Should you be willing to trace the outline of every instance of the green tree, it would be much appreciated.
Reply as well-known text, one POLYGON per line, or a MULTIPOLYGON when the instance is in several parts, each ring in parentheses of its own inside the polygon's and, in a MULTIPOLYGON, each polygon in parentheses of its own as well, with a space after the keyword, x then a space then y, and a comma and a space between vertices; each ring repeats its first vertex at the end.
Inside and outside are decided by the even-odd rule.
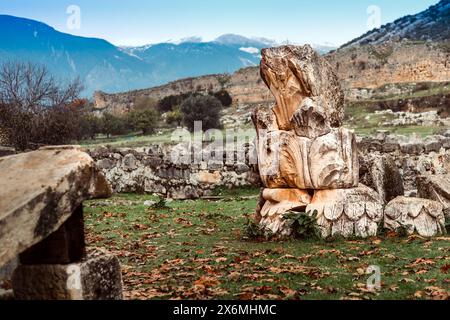
POLYGON ((170 125, 173 125, 180 126, 183 120, 183 115, 180 109, 180 107, 175 107, 173 111, 168 112, 166 115, 166 123, 170 125))
POLYGON ((192 96, 185 100, 181 105, 181 111, 183 115, 183 123, 192 133, 194 130, 194 121, 201 121, 203 130, 206 130, 216 128, 221 128, 220 119, 220 112, 222 108, 221 102, 216 98, 210 95, 206 96, 198 96, 192 96))
POLYGON ((102 118, 101 121, 101 128, 102 133, 106 135, 108 138, 112 135, 119 135, 124 134, 127 132, 126 128, 126 124, 124 120, 124 119, 115 116, 109 113, 105 113, 102 118))
POLYGON ((129 115, 129 122, 132 128, 135 130, 141 131, 144 135, 154 133, 158 123, 159 119, 159 115, 156 110, 152 109, 142 109, 140 110, 136 110, 132 111, 129 115))
POLYGON ((79 129, 79 135, 78 140, 85 138, 95 139, 95 136, 102 131, 102 119, 94 114, 89 112, 82 115, 80 120, 79 129))
POLYGON ((212 95, 217 98, 225 108, 231 106, 233 101, 232 98, 227 90, 221 90, 217 92, 212 95))

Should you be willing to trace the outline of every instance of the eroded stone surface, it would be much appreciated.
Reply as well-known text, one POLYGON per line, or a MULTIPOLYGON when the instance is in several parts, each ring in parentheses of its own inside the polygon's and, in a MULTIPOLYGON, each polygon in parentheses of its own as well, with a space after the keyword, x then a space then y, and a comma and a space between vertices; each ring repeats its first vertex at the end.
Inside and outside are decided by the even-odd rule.
POLYGON ((297 46, 284 46, 262 50, 262 59, 260 67, 262 78, 276 99, 276 104, 273 108, 275 114, 276 114, 278 126, 280 130, 289 130, 293 129, 291 121, 294 114, 299 108, 305 98, 314 98, 316 105, 316 112, 312 113, 316 115, 320 112, 320 116, 311 118, 306 123, 312 124, 315 121, 322 121, 324 117, 329 122, 332 127, 339 127, 342 123, 344 115, 343 100, 343 93, 339 84, 338 79, 328 62, 313 50, 310 46, 306 45, 301 47, 297 46))
POLYGON ((317 221, 323 237, 337 236, 350 237, 354 236, 359 237, 367 237, 377 235, 378 225, 383 216, 383 204, 378 194, 373 190, 361 184, 357 188, 321 190, 316 191, 311 202, 306 209, 311 214, 317 211, 317 221))
POLYGON ((406 229, 410 234, 417 233, 422 236, 427 237, 431 237, 445 233, 445 219, 443 211, 443 207, 439 202, 426 199, 405 197, 401 196, 393 200, 386 206, 384 214, 384 227, 390 230, 398 230, 400 227, 406 229))
POLYGON ((91 252, 82 262, 65 265, 21 265, 15 271, 12 280, 15 299, 22 300, 120 300, 123 298, 122 293, 122 279, 120 265, 118 259, 114 256, 100 252, 91 252))
POLYGON ((283 236, 287 236, 291 234, 291 230, 286 226, 286 222, 282 215, 291 210, 298 210, 303 211, 311 201, 311 197, 307 191, 296 189, 264 189, 262 193, 262 197, 265 201, 264 204, 260 210, 260 225, 264 228, 271 231, 272 234, 277 234, 283 236))
POLYGON ((328 134, 312 139, 296 136, 293 131, 273 131, 258 139, 257 144, 259 168, 261 179, 264 185, 269 188, 327 189, 334 188, 349 188, 358 186, 359 176, 359 166, 355 136, 353 132, 344 128, 334 129, 328 134))
POLYGON ((389 155, 379 155, 375 154, 371 155, 363 154, 360 158, 360 182, 374 189, 378 193, 385 203, 387 203, 398 196, 403 196, 405 191, 402 177, 400 171, 395 162, 393 157, 389 155))
POLYGON ((82 202, 87 199, 109 197, 112 192, 106 180, 96 167, 93 160, 85 153, 74 147, 53 147, 31 152, 0 158, 0 225, 0 266, 7 262, 25 250, 41 241, 59 228, 82 202))
POLYGON ((436 201, 441 203, 445 211, 445 214, 449 220, 450 218, 450 174, 446 174, 434 175, 428 174, 417 177, 418 198, 419 197, 436 201))

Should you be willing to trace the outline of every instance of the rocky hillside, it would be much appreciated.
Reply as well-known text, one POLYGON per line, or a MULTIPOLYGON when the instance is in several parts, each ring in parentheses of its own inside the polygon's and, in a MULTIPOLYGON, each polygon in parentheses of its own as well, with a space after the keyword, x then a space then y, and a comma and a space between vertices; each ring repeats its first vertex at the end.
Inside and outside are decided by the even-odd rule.
MULTIPOLYGON (((449 8, 450 0, 443 0, 436 5, 416 15, 404 17, 377 30, 372 31, 350 42, 339 49, 326 55, 327 59, 335 69, 340 79, 348 101, 370 100, 381 92, 384 97, 376 97, 377 101, 389 98, 392 106, 393 96, 403 96, 409 92, 410 88, 416 88, 416 83, 441 83, 444 87, 450 79, 450 33, 449 8)), ((225 111, 225 117, 230 118, 236 117, 240 109, 243 115, 245 110, 255 104, 273 102, 272 96, 260 78, 258 67, 249 67, 228 75, 212 75, 175 81, 163 86, 142 90, 116 94, 106 94, 98 91, 94 97, 96 110, 104 112, 124 113, 131 109, 139 97, 150 97, 158 100, 169 95, 200 91, 205 92, 226 89, 231 94, 235 108, 225 111)), ((222 40, 229 45, 236 38, 227 37, 222 40)), ((432 99, 442 101, 440 96, 432 99)), ((249 42, 249 46, 255 45, 249 42)))
POLYGON ((420 13, 403 17, 391 23, 385 25, 378 29, 373 30, 347 43, 343 47, 349 47, 357 45, 378 44, 382 44, 388 41, 397 41, 405 39, 412 41, 444 41, 450 39, 450 0, 441 0, 439 3, 420 13))
MULTIPOLYGON (((405 93, 405 89, 409 83, 433 82, 450 82, 450 50, 442 43, 413 43, 409 42, 395 43, 385 43, 387 44, 344 48, 326 56, 329 62, 334 66, 346 94, 346 99, 351 101, 371 98, 372 93, 376 92, 378 87, 389 87, 385 95, 400 95, 405 93)), ((115 94, 108 94, 101 92, 96 92, 94 96, 95 108, 99 111, 120 114, 128 112, 140 97, 148 97, 158 100, 167 96, 197 91, 204 92, 226 89, 233 98, 233 103, 236 107, 249 106, 261 103, 271 103, 274 99, 260 77, 258 67, 248 67, 240 70, 230 75, 220 74, 180 80, 158 87, 115 94)))
POLYGON ((388 42, 381 44, 350 47, 346 47, 338 50, 327 56, 329 62, 333 65, 341 80, 344 88, 348 90, 362 88, 376 88, 391 83, 427 82, 432 81, 438 82, 450 80, 450 48, 445 42, 428 42, 420 43, 404 40, 401 42, 388 42))
POLYGON ((206 93, 211 91, 216 92, 223 89, 227 90, 233 98, 233 102, 234 106, 270 103, 274 100, 270 92, 262 81, 257 67, 250 67, 239 70, 231 75, 223 74, 205 76, 194 78, 190 78, 172 82, 166 85, 142 90, 131 91, 125 93, 109 94, 102 92, 96 92, 94 95, 94 107, 96 111, 103 112, 110 112, 119 115, 126 113, 133 108, 138 99, 145 97, 159 100, 167 96, 187 93, 196 91, 206 93))

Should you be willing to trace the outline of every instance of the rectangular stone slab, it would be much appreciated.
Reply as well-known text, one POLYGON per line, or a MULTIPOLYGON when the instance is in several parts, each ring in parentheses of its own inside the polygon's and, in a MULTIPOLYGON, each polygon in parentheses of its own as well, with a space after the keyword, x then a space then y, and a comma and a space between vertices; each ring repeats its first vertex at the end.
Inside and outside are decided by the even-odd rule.
POLYGON ((86 199, 110 197, 111 189, 103 175, 99 172, 90 156, 78 148, 66 146, 41 149, 37 151, 19 154, 0 158, 0 266, 49 236, 59 228, 86 199))

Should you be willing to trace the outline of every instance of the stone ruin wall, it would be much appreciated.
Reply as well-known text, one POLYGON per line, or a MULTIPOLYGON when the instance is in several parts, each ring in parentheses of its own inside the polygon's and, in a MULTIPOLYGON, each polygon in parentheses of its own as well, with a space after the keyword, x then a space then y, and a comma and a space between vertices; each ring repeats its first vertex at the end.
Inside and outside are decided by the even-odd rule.
MULTIPOLYGON (((223 161, 212 160, 193 165, 177 164, 171 160, 171 154, 172 146, 164 145, 157 145, 147 148, 125 149, 118 149, 102 147, 89 152, 104 173, 111 184, 115 192, 157 193, 172 198, 183 199, 196 198, 211 195, 216 186, 229 188, 245 186, 257 186, 261 184, 256 166, 251 164, 253 145, 246 145, 244 158, 235 156, 233 161, 227 160, 225 154, 223 161), (246 160, 237 161, 238 157, 246 160)), ((375 189, 371 169, 376 159, 384 157, 392 158, 404 183, 405 193, 409 195, 415 195, 416 189, 416 176, 428 173, 437 174, 450 172, 450 132, 440 136, 430 136, 423 140, 418 138, 413 139, 400 136, 380 134, 374 137, 358 138, 359 161, 361 165, 360 178, 363 183, 375 189)))

